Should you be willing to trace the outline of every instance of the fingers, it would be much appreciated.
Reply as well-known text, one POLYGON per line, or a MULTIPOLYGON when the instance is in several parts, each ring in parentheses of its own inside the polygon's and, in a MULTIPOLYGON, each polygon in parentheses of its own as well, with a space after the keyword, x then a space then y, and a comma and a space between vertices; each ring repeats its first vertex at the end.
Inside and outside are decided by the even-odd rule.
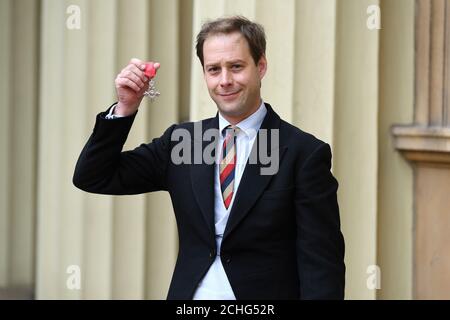
POLYGON ((132 59, 128 65, 120 72, 116 79, 116 85, 119 87, 128 87, 132 89, 138 93, 143 87, 144 89, 146 82, 149 80, 139 68, 140 60, 136 59, 132 59))
POLYGON ((133 64, 137 66, 139 69, 141 65, 144 64, 145 64, 145 62, 137 58, 132 58, 129 63, 129 64, 133 64))
POLYGON ((147 62, 141 60, 136 58, 132 58, 130 61, 129 65, 131 64, 135 65, 138 69, 144 71, 145 69, 145 65, 146 63, 153 64, 153 66, 157 71, 160 67, 160 63, 151 61, 147 62))
MULTIPOLYGON (((128 87, 137 92, 143 91, 148 85, 149 78, 145 76, 144 71, 146 62, 136 58, 133 58, 125 68, 121 70, 119 74, 116 78, 116 87, 120 88, 121 87, 128 87)), ((156 70, 160 68, 160 63, 148 62, 153 64, 153 65, 156 70)))
POLYGON ((132 89, 137 92, 138 92, 142 89, 137 84, 128 78, 118 76, 116 79, 116 86, 119 88, 124 87, 128 87, 132 89))

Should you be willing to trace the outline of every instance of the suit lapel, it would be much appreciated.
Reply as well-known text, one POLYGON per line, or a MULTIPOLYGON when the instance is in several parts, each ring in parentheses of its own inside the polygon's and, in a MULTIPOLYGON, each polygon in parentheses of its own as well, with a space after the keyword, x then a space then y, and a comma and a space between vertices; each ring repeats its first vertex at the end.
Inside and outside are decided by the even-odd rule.
MULTIPOLYGON (((252 164, 247 161, 235 198, 225 230, 223 240, 226 238, 246 215, 262 193, 266 188, 273 176, 274 175, 262 175, 260 169, 264 167, 259 160, 259 156, 256 164, 252 164)), ((270 129, 280 129, 280 117, 274 112, 269 104, 266 104, 267 112, 260 129, 268 129, 268 136, 270 136, 270 129)), ((280 144, 279 148, 273 148, 271 143, 269 140, 268 149, 272 152, 279 152, 279 163, 281 163, 282 157, 287 148, 287 147, 280 144)), ((255 141, 252 147, 251 153, 257 153, 261 136, 261 131, 258 131, 257 139, 255 141)))
MULTIPOLYGON (((214 174, 215 164, 206 164, 202 159, 201 164, 196 164, 190 165, 191 181, 194 194, 197 202, 201 210, 202 215, 208 227, 213 240, 215 241, 214 209, 214 174)), ((195 150, 201 150, 203 155, 204 148, 212 142, 208 141, 203 141, 203 135, 205 131, 211 128, 215 128, 218 129, 218 113, 216 117, 211 119, 211 121, 204 121, 202 129, 202 137, 195 137, 195 132, 194 134, 192 155, 194 155, 195 150)))

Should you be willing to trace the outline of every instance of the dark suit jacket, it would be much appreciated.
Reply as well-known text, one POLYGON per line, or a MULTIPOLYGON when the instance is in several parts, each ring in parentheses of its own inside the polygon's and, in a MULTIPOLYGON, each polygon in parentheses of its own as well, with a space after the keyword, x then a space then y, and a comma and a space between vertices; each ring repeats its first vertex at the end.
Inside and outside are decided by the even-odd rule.
MULTIPOLYGON (((344 260, 344 241, 341 233, 337 194, 338 183, 331 173, 331 153, 329 145, 284 121, 266 104, 268 112, 260 128, 267 129, 279 129, 279 148, 268 147, 273 152, 279 152, 279 171, 273 175, 260 175, 261 163, 251 164, 247 162, 227 224, 219 254, 230 283, 237 299, 342 299, 344 295, 345 269, 344 260)), ((104 119, 105 112, 98 115, 94 129, 77 162, 73 179, 74 185, 87 192, 116 195, 135 194, 164 190, 170 193, 179 233, 179 252, 167 299, 191 299, 199 282, 206 273, 216 256, 216 248, 214 224, 214 164, 174 164, 170 157, 172 149, 179 141, 171 141, 171 133, 178 128, 185 128, 194 136, 193 122, 173 125, 160 137, 131 151, 121 152, 134 119, 136 115, 112 120, 104 119)), ((218 115, 201 122, 203 132, 210 128, 218 128, 218 115)), ((198 141, 191 139, 190 146, 204 147, 211 141, 198 141)), ((259 131, 253 149, 261 136, 259 131)))

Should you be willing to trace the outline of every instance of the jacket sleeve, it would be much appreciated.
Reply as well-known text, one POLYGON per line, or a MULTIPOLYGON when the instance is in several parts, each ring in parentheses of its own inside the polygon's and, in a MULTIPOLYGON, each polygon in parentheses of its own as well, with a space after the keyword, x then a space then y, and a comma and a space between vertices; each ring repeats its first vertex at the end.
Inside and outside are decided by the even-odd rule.
POLYGON ((331 165, 331 151, 328 144, 322 143, 308 157, 297 172, 296 181, 296 198, 295 202, 297 229, 297 238, 296 242, 298 270, 300 285, 300 299, 344 299, 345 273, 344 255, 345 249, 343 236, 340 230, 340 221, 337 195, 338 183, 330 171, 331 165))
POLYGON ((166 169, 170 159, 170 137, 175 125, 169 127, 160 138, 153 139, 151 143, 141 145, 133 150, 121 152, 136 115, 109 120, 104 118, 106 111, 97 115, 96 122, 93 132, 83 149, 78 159, 73 176, 73 183, 77 188, 92 193, 116 195, 128 195, 163 190, 167 190, 166 175, 166 169))

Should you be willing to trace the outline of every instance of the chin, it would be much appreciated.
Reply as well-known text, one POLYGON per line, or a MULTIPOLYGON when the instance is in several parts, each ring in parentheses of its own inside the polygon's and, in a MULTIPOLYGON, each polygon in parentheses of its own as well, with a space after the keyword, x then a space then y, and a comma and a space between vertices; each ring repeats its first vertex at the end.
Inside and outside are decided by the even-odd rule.
POLYGON ((235 117, 238 116, 239 116, 244 113, 243 112, 242 108, 240 105, 232 104, 218 104, 218 107, 221 112, 226 115, 235 117))

